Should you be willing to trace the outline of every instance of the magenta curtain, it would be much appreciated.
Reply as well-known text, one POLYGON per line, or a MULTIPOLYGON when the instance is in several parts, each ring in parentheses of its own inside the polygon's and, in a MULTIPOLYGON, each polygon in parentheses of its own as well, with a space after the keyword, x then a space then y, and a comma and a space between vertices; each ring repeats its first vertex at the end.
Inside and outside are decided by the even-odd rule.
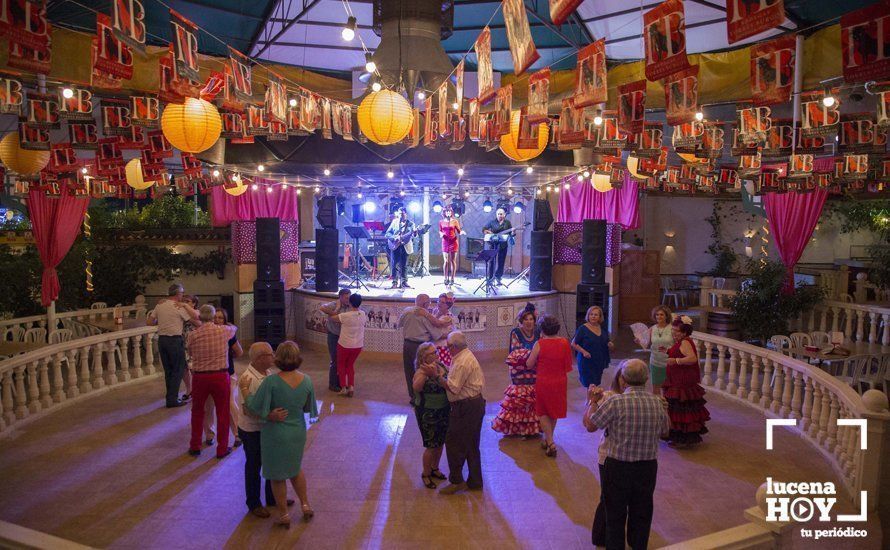
POLYGON ((59 297, 60 285, 56 268, 67 253, 80 233, 85 213, 89 204, 89 198, 72 196, 64 193, 58 198, 50 198, 42 190, 32 189, 29 193, 27 204, 34 237, 43 266, 41 300, 44 308, 59 297))
POLYGON ((573 176, 565 181, 571 184, 570 190, 561 190, 557 219, 558 222, 580 222, 586 219, 603 219, 610 223, 620 224, 624 230, 636 229, 640 226, 638 183, 626 174, 623 187, 603 193, 595 190, 589 182, 578 183, 573 176))
POLYGON ((767 193, 764 197, 763 201, 774 242, 787 271, 785 286, 785 292, 794 292, 794 269, 811 237, 822 211, 828 192, 822 188, 809 193, 790 192, 781 194, 767 193))
POLYGON ((253 221, 258 217, 276 217, 283 221, 298 221, 299 217, 298 197, 295 188, 282 186, 276 181, 256 178, 255 183, 259 185, 256 191, 249 189, 243 194, 237 197, 229 195, 222 186, 212 187, 212 199, 211 212, 212 224, 217 227, 226 227, 233 221, 253 221))

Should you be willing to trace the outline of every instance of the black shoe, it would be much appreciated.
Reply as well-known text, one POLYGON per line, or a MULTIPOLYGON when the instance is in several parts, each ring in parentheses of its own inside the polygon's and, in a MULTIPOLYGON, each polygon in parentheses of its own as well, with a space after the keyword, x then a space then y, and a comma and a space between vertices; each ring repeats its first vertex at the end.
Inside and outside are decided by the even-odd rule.
POLYGON ((399 288, 399 284, 397 282, 393 282, 391 286, 391 289, 395 289, 399 288))
POLYGON ((168 404, 167 403, 166 408, 175 408, 184 406, 188 404, 188 402, 184 401, 178 401, 174 404, 168 404))
POLYGON ((232 453, 232 448, 230 447, 226 449, 226 450, 223 454, 219 455, 220 454, 216 455, 217 460, 218 459, 222 459, 226 457, 232 453))
POLYGON ((191 450, 191 448, 188 452, 189 455, 192 456, 200 456, 201 452, 201 450, 191 450))
POLYGON ((214 440, 211 438, 209 438, 204 441, 204 442, 206 446, 211 446, 214 444, 214 440))
POLYGON ((332 385, 328 387, 329 391, 337 393, 341 391, 341 387, 340 386, 336 386, 332 385))
POLYGON ((406 283, 408 282, 403 282, 400 286, 401 289, 411 289, 413 288, 406 283))
POLYGON ((497 285, 500 286, 504 286, 503 283, 501 279, 497 279, 497 285))
POLYGON ((183 394, 180 399, 181 402, 188 402, 191 398, 191 394, 183 394))

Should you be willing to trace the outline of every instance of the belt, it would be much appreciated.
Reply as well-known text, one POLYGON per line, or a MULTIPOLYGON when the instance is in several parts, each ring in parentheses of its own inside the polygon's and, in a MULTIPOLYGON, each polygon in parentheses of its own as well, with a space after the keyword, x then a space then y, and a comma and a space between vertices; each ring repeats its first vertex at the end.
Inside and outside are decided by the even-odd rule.
POLYGON ((452 405, 460 403, 466 402, 477 399, 483 399, 482 395, 478 393, 478 395, 454 401, 451 401, 452 405))
POLYGON ((228 369, 226 369, 228 368, 210 371, 192 371, 193 374, 197 375, 210 374, 227 373, 228 369))

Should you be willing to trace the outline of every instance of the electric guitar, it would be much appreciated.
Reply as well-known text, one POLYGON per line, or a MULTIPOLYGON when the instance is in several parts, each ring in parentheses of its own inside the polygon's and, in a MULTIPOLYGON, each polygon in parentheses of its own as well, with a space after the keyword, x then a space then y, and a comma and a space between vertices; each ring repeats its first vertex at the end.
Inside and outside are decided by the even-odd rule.
POLYGON ((513 233, 517 231, 522 231, 526 227, 530 225, 530 221, 521 226, 514 227, 496 232, 488 233, 484 234, 483 238, 485 242, 490 242, 495 243, 506 242, 513 237, 513 233))
POLYGON ((387 237, 387 243, 390 250, 394 251, 399 247, 404 245, 407 253, 409 254, 413 253, 413 246, 410 240, 416 235, 422 235, 428 232, 431 226, 430 224, 424 224, 419 226, 416 226, 414 230, 402 233, 393 237, 387 237))

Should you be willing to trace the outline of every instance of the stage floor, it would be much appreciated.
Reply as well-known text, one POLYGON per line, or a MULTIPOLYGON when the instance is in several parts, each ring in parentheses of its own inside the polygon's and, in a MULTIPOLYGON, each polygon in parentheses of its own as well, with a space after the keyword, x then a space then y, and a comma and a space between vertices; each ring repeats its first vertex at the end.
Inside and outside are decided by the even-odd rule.
MULTIPOLYGON (((341 276, 340 283, 340 288, 349 288, 365 297, 372 298, 413 299, 419 294, 424 293, 434 298, 445 292, 453 292, 456 298, 475 299, 510 299, 548 295, 554 291, 530 291, 527 280, 521 279, 509 284, 512 279, 505 276, 503 280, 505 286, 496 286, 494 292, 487 295, 484 289, 479 288, 484 280, 478 278, 470 279, 458 275, 454 284, 449 286, 444 286, 444 277, 439 275, 426 275, 428 276, 410 278, 408 282, 410 289, 393 289, 391 281, 384 278, 374 281, 361 281, 366 286, 360 287, 341 276)), ((334 295, 335 293, 316 292, 313 284, 302 286, 298 290, 323 295, 334 295)))

